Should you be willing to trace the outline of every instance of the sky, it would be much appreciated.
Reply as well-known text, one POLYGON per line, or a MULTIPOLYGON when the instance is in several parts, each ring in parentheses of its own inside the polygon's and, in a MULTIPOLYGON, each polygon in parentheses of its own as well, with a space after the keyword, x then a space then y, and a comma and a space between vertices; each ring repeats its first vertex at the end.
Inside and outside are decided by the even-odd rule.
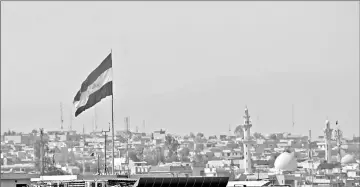
POLYGON ((92 131, 95 113, 98 130, 107 129, 111 120, 111 96, 75 118, 72 101, 81 84, 111 51, 113 55, 114 89, 114 110, 115 130, 125 130, 124 117, 130 116, 130 128, 148 132, 162 128, 171 133, 183 134, 203 132, 207 135, 225 134, 243 122, 244 108, 248 107, 253 126, 250 131, 266 134, 276 132, 287 132, 307 135, 310 129, 313 136, 321 136, 327 118, 334 129, 336 119, 347 137, 359 136, 359 2, 321 2, 250 2, 246 1, 232 2, 211 1, 191 2, 186 1, 162 2, 95 1, 89 2, 7 2, 1 2, 1 131, 11 130, 27 132, 40 127, 50 130, 60 129, 60 102, 63 106, 64 128, 68 129, 71 123, 74 130, 92 131))

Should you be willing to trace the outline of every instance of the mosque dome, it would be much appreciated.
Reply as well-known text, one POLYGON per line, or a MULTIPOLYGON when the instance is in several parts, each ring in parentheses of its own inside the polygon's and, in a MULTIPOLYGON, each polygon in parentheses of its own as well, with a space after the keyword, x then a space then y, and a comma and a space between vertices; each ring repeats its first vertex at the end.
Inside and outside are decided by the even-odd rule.
POLYGON ((283 152, 277 157, 274 163, 274 168, 278 170, 289 171, 295 171, 297 168, 297 163, 294 152, 293 153, 283 152))
POLYGON ((342 156, 341 163, 342 164, 347 164, 356 163, 356 160, 354 156, 349 154, 346 154, 343 158, 342 156))

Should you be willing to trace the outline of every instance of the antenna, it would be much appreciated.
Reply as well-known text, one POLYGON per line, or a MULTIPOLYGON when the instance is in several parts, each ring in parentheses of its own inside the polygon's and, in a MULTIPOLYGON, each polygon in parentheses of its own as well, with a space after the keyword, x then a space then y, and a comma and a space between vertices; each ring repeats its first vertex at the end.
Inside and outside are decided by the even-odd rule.
POLYGON ((70 125, 69 129, 72 130, 72 123, 73 117, 72 116, 72 112, 70 112, 70 125))
POLYGON ((94 126, 95 130, 96 131, 98 127, 97 126, 97 118, 96 107, 94 107, 94 124, 95 128, 94 126))
POLYGON ((341 162, 341 153, 342 141, 343 133, 341 129, 340 131, 340 127, 338 125, 338 121, 336 121, 336 125, 337 127, 335 131, 335 138, 337 143, 338 153, 338 162, 342 163, 341 162))
POLYGON ((314 176, 312 175, 314 168, 314 164, 312 158, 312 149, 311 144, 312 146, 311 130, 309 130, 308 146, 309 150, 309 156, 308 154, 309 159, 311 162, 311 168, 310 172, 311 180, 312 181, 311 184, 313 184, 313 182, 314 176))
POLYGON ((145 132, 145 120, 143 120, 143 132, 145 132))
POLYGON ((61 122, 61 130, 63 130, 63 115, 62 104, 60 101, 60 106, 61 120, 60 118, 61 122))
POLYGON ((293 128, 295 124, 294 119, 294 104, 292 104, 292 122, 293 128))
POLYGON ((229 136, 231 136, 231 124, 229 124, 229 136))

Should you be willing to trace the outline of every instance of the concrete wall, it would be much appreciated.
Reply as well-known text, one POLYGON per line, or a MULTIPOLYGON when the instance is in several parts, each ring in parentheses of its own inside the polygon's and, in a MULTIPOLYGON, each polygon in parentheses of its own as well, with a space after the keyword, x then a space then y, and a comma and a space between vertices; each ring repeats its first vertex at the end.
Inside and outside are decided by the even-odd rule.
POLYGON ((13 141, 15 143, 20 144, 21 142, 21 135, 8 135, 4 136, 5 141, 13 141))
POLYGON ((30 179, 1 179, 1 184, 0 186, 5 187, 16 187, 16 184, 25 184, 30 185, 30 179))
POLYGON ((8 173, 2 173, 1 176, 1 187, 16 187, 16 184, 26 184, 30 185, 30 179, 33 178, 38 178, 39 176, 40 175, 32 174, 26 174, 8 173))

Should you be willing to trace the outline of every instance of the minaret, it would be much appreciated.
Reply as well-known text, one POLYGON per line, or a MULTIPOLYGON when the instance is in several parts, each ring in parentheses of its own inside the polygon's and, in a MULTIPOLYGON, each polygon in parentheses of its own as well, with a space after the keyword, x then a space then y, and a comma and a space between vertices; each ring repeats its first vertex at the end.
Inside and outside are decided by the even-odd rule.
POLYGON ((250 151, 251 145, 255 141, 251 140, 250 132, 250 128, 252 127, 251 121, 250 123, 250 118, 247 107, 245 109, 245 115, 243 116, 244 120, 244 124, 242 125, 241 126, 244 131, 244 137, 242 140, 242 141, 244 148, 244 162, 245 174, 250 174, 252 173, 251 160, 251 155, 250 151))
POLYGON ((332 149, 331 146, 331 142, 332 132, 334 130, 330 128, 330 122, 327 120, 326 119, 324 131, 325 139, 325 158, 328 164, 329 163, 331 162, 331 153, 332 149))

